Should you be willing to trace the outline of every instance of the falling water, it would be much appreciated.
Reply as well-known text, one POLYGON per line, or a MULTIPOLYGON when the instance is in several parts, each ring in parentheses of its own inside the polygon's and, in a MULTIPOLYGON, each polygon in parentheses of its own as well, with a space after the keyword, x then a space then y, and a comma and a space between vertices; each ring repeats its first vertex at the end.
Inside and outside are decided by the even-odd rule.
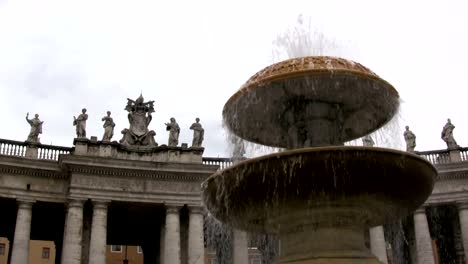
MULTIPOLYGON (((300 82, 298 87, 293 79, 282 82, 281 85, 297 88, 305 94, 304 89, 308 89, 307 93, 313 95, 314 100, 317 100, 314 94, 316 92, 315 87, 320 87, 321 93, 332 94, 332 100, 326 102, 306 100, 299 95, 293 94, 293 96, 288 95, 289 89, 284 89, 284 93, 290 97, 284 97, 293 101, 287 103, 287 107, 291 107, 290 112, 283 111, 284 105, 269 105, 261 101, 264 98, 260 96, 257 97, 256 92, 247 92, 239 90, 246 93, 240 95, 246 103, 237 105, 231 102, 229 105, 234 111, 223 112, 224 120, 228 119, 230 127, 239 125, 243 120, 243 133, 264 133, 259 138, 261 143, 262 137, 268 137, 269 139, 279 136, 274 133, 270 133, 268 129, 273 127, 262 127, 257 125, 270 123, 274 126, 285 126, 278 120, 283 120, 279 115, 293 114, 298 113, 303 110, 314 114, 309 116, 319 115, 324 121, 328 116, 326 115, 320 116, 321 112, 327 111, 334 118, 329 127, 325 125, 317 126, 312 122, 315 126, 298 126, 294 129, 300 132, 308 130, 313 131, 312 137, 322 138, 327 138, 328 131, 330 131, 328 138, 335 137, 333 142, 344 143, 335 139, 340 139, 346 135, 350 138, 354 135, 363 135, 362 131, 369 132, 373 129, 380 127, 387 121, 389 116, 399 116, 395 112, 399 104, 392 99, 399 97, 397 92, 393 93, 393 87, 388 84, 389 89, 380 90, 378 94, 376 89, 370 89, 369 83, 358 84, 355 88, 359 90, 371 91, 368 95, 375 95, 378 100, 372 96, 368 96, 361 101, 367 108, 352 110, 347 117, 351 124, 345 127, 345 123, 342 118, 344 110, 341 105, 335 102, 335 94, 329 91, 342 91, 343 83, 339 83, 340 79, 334 76, 334 67, 331 62, 328 62, 328 57, 323 58, 325 63, 329 63, 330 67, 326 64, 329 71, 332 77, 327 85, 323 84, 320 79, 313 79, 303 78, 307 81, 300 82), (252 105, 257 105, 253 114, 272 113, 274 107, 281 109, 273 115, 260 115, 257 124, 249 123, 252 116, 241 116, 245 109, 252 105), (297 109, 288 104, 294 104, 294 96, 298 97, 298 102, 307 105, 303 109, 301 104, 297 109), (262 116, 268 117, 267 122, 263 123, 262 116), (316 128, 318 127, 325 128, 324 132, 316 128), (379 119, 375 117, 382 114, 379 119), (351 129, 356 126, 356 131, 351 129), (340 88, 335 90, 336 86, 340 88), (315 113, 316 109, 318 114, 315 113), (385 109, 389 111, 381 110, 385 109)), ((279 160, 280 164, 264 163, 266 167, 258 163, 259 167, 252 163, 245 167, 237 166, 234 175, 229 175, 229 177, 220 177, 216 178, 218 188, 212 193, 215 193, 216 208, 213 207, 212 214, 220 216, 214 211, 219 210, 223 211, 223 215, 228 217, 222 221, 229 219, 229 212, 243 209, 241 217, 248 218, 245 216, 258 216, 258 212, 254 212, 257 208, 246 206, 256 204, 254 198, 241 196, 235 199, 225 194, 230 194, 229 190, 238 189, 248 194, 247 187, 242 185, 244 175, 255 175, 255 182, 253 186, 261 186, 266 197, 261 198, 264 208, 273 208, 278 207, 283 203, 287 196, 281 195, 291 191, 291 189, 286 190, 286 188, 298 188, 295 192, 298 197, 304 193, 321 201, 327 201, 329 196, 319 188, 314 190, 316 182, 311 183, 311 188, 303 190, 298 182, 292 182, 296 179, 295 171, 302 166, 306 166, 307 162, 302 160, 301 153, 297 158, 288 151, 288 159, 279 160), (254 170, 257 172, 263 172, 263 177, 260 173, 256 174, 249 170, 254 170)), ((296 27, 278 36, 274 43, 273 55, 274 59, 279 60, 283 57, 292 58, 314 55, 324 55, 337 47, 334 41, 330 41, 321 33, 311 28, 310 23, 306 25, 301 15, 296 27)), ((207 238, 207 245, 215 249, 219 263, 224 263, 229 264, 232 256, 232 229, 218 221, 217 219, 208 215, 206 219, 206 226, 205 235, 207 238)), ((229 151, 232 155, 234 162, 242 161, 246 156, 251 157, 281 151, 281 149, 264 146, 260 144, 255 144, 245 140, 231 133, 228 128, 227 140, 229 147, 229 151)), ((324 160, 325 169, 321 173, 334 180, 335 184, 335 189, 339 189, 337 183, 348 185, 352 182, 347 167, 347 159, 354 159, 355 157, 359 160, 358 156, 348 157, 335 156, 329 160, 324 160)), ((400 132, 398 117, 389 122, 379 131, 374 131, 372 135, 378 146, 382 146, 401 149, 401 135, 395 135, 400 132)), ((250 238, 251 245, 260 249, 265 263, 273 263, 273 259, 278 255, 278 241, 274 236, 262 234, 251 235, 250 238)), ((394 238, 405 238, 402 223, 390 225, 387 232, 392 237, 391 242, 392 247, 399 249, 408 244, 407 240, 402 241, 394 238)), ((378 160, 381 156, 367 158, 368 166, 372 166, 382 168, 383 174, 387 173, 385 165, 378 160)), ((364 68, 363 72, 370 75, 374 75, 360 64, 343 60, 339 63, 348 63, 348 67, 364 68)), ((394 159, 393 167, 404 168, 406 160, 394 159)), ((314 177, 314 169, 304 169, 309 173, 310 179, 314 177)), ((352 100, 348 101, 341 99, 337 101, 343 104, 350 103, 353 107, 352 100)), ((292 60, 289 64, 283 67, 290 67, 291 64, 294 69, 295 60, 292 60)), ((367 154, 358 151, 353 154, 364 156, 367 154)), ((354 141, 346 143, 350 145, 359 145, 354 141)), ((305 144, 301 147, 307 147, 314 146, 313 144, 305 144)), ((263 93, 262 96, 270 97, 269 93, 263 93)), ((289 120, 286 117, 286 121, 296 121, 295 117, 289 120)), ((327 145, 327 142, 323 141, 319 143, 326 143, 317 146, 322 146, 327 145)), ((281 93, 273 95, 281 98, 281 93)), ((277 137, 271 142, 279 142, 277 137)), ((374 212, 369 212, 369 220, 374 212)), ((371 204, 372 201, 365 200, 367 204, 371 204)), ((300 196, 307 202, 308 198, 300 196)), ((293 122, 289 125, 294 126, 297 124, 293 122)), ((261 219, 266 215, 262 215, 257 218, 261 219)), ((250 139, 255 141, 255 135, 250 139)), ((286 135, 291 137, 291 132, 286 135)), ((401 255, 396 257, 401 260, 401 255)), ((301 122, 309 120, 298 120, 301 122)), ((301 149, 300 144, 296 145, 301 149)), ((283 130, 288 132, 293 130, 283 130)), ((353 166, 353 162, 348 163, 353 166)), ((358 78, 357 76, 349 78, 358 78)), ((276 143, 270 143, 272 146, 276 143)), ((387 212, 381 212, 383 215, 387 212)), ((364 196, 369 194, 363 193, 364 196)), ((388 209, 393 206, 389 205, 388 209)), ((295 144, 292 148, 296 148, 295 144)), ((378 79, 376 75, 374 77, 378 79)))

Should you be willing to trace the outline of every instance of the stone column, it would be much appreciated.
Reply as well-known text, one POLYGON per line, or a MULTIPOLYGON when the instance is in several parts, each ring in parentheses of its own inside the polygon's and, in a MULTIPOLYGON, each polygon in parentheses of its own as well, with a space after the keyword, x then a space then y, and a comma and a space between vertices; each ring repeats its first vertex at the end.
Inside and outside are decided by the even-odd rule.
POLYGON ((233 229, 233 254, 232 252, 233 260, 233 264, 243 264, 248 263, 248 248, 247 233, 244 231, 233 229))
POLYGON ((205 264, 204 253, 204 235, 203 226, 204 222, 203 217, 203 208, 199 207, 189 207, 189 219, 188 242, 188 263, 193 264, 205 264))
POLYGON ((83 216, 83 200, 69 200, 67 208, 67 213, 65 223, 61 263, 64 264, 82 264, 82 238, 83 216))
POLYGON ((426 213, 424 207, 423 207, 416 210, 414 214, 415 238, 417 253, 417 258, 418 264, 435 264, 434 258, 434 254, 432 246, 432 242, 430 234, 429 229, 426 213))
POLYGON ((106 249, 107 243, 106 239, 107 235, 107 208, 108 202, 98 201, 93 201, 93 212, 91 232, 89 259, 89 264, 106 264, 106 249))
POLYGON ((378 226, 370 228, 369 232, 370 236, 370 243, 371 251, 378 259, 380 261, 383 263, 388 264, 386 245, 383 226, 378 226))
POLYGON ((165 228, 164 224, 161 223, 160 236, 160 249, 159 247, 160 253, 159 252, 160 259, 160 263, 166 263, 164 262, 165 246, 165 228))
POLYGON ((18 208, 16 222, 13 244, 11 260, 10 264, 28 264, 29 260, 29 250, 30 236, 32 213, 32 209, 33 201, 24 201, 18 200, 18 208))
POLYGON ((466 263, 468 263, 468 201, 464 203, 457 204, 457 205, 459 212, 459 217, 461 233, 463 245, 465 260, 466 263))
POLYGON ((164 248, 164 262, 166 263, 177 264, 181 264, 180 249, 180 216, 179 212, 181 207, 177 206, 166 206, 166 221, 165 225, 164 248))

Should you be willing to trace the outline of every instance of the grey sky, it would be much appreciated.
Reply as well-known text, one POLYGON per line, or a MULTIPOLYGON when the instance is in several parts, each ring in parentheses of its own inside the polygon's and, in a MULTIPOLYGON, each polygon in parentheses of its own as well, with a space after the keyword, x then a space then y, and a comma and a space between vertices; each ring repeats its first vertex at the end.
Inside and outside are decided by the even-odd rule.
MULTIPOLYGON (((299 14, 311 19, 314 26, 341 46, 340 56, 360 62, 389 82, 398 90, 403 101, 400 128, 408 124, 417 137, 417 150, 441 149, 446 147, 439 134, 448 117, 456 126, 454 134, 460 145, 468 147, 468 121, 466 117, 466 75, 468 56, 468 37, 466 33, 468 3, 462 1, 163 1, 83 1, 15 0, 0 2, 0 105, 2 126, 0 138, 25 141, 30 127, 24 119, 26 112, 39 113, 41 120, 45 120, 41 143, 71 146, 74 136, 73 115, 78 115, 84 106, 88 109, 88 135, 95 135, 101 138, 103 132, 101 119, 109 109, 116 123, 115 140, 121 139, 120 131, 128 126, 125 108, 127 96, 134 99, 142 92, 146 100, 155 100, 156 110, 150 128, 157 132, 156 142, 167 145, 167 133, 164 126, 171 116, 176 118, 181 128, 180 142, 191 142, 192 131, 187 128, 198 116, 206 131, 205 156, 226 156, 225 136, 221 126, 221 114, 224 103, 249 77, 272 62, 272 42, 279 33, 294 25, 299 14)), ((394 135, 402 140, 403 129, 394 135)))

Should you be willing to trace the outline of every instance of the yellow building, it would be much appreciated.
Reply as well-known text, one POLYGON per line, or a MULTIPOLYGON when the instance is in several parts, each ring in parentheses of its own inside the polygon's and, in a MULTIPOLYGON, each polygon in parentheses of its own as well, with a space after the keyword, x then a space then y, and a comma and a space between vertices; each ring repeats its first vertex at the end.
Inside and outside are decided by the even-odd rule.
MULTIPOLYGON (((30 240, 29 261, 30 264, 51 264, 55 263, 56 250, 54 242, 50 241, 30 240)), ((4 237, 0 237, 0 264, 7 264, 10 245, 10 243, 8 239, 4 237)))
POLYGON ((0 264, 6 264, 8 259, 9 247, 9 240, 4 237, 0 237, 0 264))

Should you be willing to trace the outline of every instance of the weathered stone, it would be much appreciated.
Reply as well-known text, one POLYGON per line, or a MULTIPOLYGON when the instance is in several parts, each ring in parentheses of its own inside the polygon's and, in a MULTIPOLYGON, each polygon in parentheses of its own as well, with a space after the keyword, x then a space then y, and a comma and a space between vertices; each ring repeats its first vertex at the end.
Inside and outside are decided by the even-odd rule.
POLYGON ((33 201, 23 201, 19 200, 18 203, 18 209, 15 229, 11 260, 11 264, 29 264, 29 249, 31 224, 32 214, 32 209, 33 201))
POLYGON ((93 213, 91 234, 90 247, 89 260, 89 264, 106 264, 106 250, 107 242, 106 244, 107 224, 107 201, 93 201, 93 213))
POLYGON ((82 238, 83 216, 83 200, 70 200, 68 203, 67 213, 65 223, 61 264, 82 264, 82 238))
POLYGON ((451 120, 447 118, 447 122, 443 128, 442 132, 441 133, 441 137, 447 145, 447 148, 450 150, 459 148, 459 147, 453 135, 453 131, 455 127, 451 122, 451 120))
POLYGON ((385 239, 383 226, 377 226, 369 229, 370 239, 370 244, 371 252, 376 256, 378 260, 385 264, 387 264, 388 263, 386 247, 386 243, 385 239))
POLYGON ((178 140, 180 132, 180 128, 175 119, 176 118, 170 118, 170 122, 169 123, 165 123, 166 127, 166 130, 170 132, 169 133, 168 146, 172 147, 176 147, 178 144, 178 140))
POLYGON ((76 132, 77 138, 86 138, 86 122, 88 118, 88 116, 86 113, 86 108, 84 108, 83 107, 82 112, 76 119, 75 115, 73 118, 74 118, 73 125, 76 126, 76 132))
POLYGON ((417 257, 418 264, 435 264, 434 257, 432 246, 432 240, 430 236, 429 228, 426 213, 424 208, 420 208, 414 212, 414 222, 416 243, 417 257))
POLYGON ((42 134, 42 126, 44 122, 39 120, 39 115, 35 113, 35 117, 31 119, 28 119, 29 115, 29 113, 27 113, 26 117, 26 121, 30 124, 31 128, 30 127, 30 132, 26 141, 28 142, 39 143, 40 143, 39 134, 42 134))
POLYGON ((120 141, 121 144, 129 146, 158 146, 154 139, 154 136, 157 134, 153 131, 148 129, 148 125, 149 125, 152 119, 152 115, 150 114, 154 112, 154 107, 153 105, 154 101, 144 102, 144 99, 141 94, 136 100, 126 99, 128 100, 127 105, 125 109, 129 112, 128 117, 130 125, 129 129, 122 130, 123 137, 120 141))
POLYGON ((180 206, 170 206, 166 208, 166 223, 165 228, 164 255, 164 259, 165 263, 177 264, 181 264, 180 240, 180 223, 179 216, 180 206))

